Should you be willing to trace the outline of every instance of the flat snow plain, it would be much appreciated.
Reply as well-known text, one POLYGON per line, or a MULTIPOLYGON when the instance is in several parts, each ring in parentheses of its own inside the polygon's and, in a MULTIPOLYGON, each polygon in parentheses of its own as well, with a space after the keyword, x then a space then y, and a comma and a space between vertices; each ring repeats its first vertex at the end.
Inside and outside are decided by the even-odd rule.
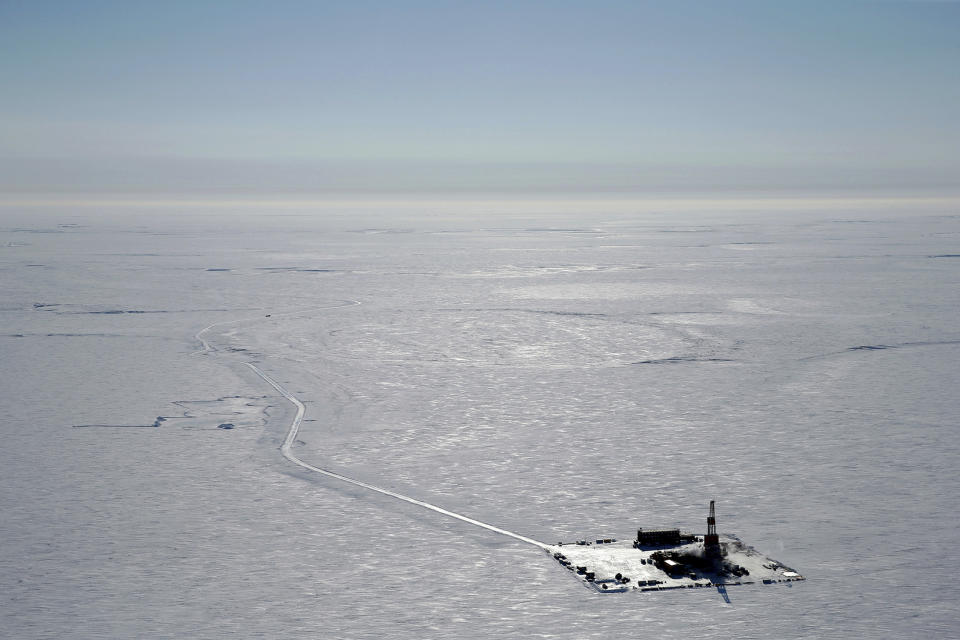
POLYGON ((399 638, 820 637, 959 637, 956 589, 960 489, 957 474, 960 356, 960 217, 955 206, 790 205, 789 210, 703 206, 665 213, 598 201, 569 204, 438 203, 262 207, 0 207, 0 481, 0 629, 12 638, 188 637, 399 638), (707 502, 716 499, 719 529, 802 572, 806 582, 730 589, 728 604, 712 589, 599 596, 534 546, 294 466, 279 452, 296 409, 244 363, 254 364, 305 403, 305 416, 292 452, 307 462, 545 542, 606 537, 630 539, 637 527, 676 526, 703 533, 707 502))

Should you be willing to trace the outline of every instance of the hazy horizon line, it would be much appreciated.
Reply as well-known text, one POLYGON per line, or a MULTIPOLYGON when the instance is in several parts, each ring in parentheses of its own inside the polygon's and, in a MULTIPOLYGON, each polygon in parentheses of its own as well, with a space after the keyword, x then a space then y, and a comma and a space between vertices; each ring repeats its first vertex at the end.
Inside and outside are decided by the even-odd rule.
POLYGON ((563 207, 595 203, 616 209, 681 211, 706 207, 718 211, 741 210, 749 211, 770 210, 787 211, 814 208, 833 210, 911 206, 960 206, 960 191, 936 195, 899 193, 791 193, 754 190, 747 198, 743 192, 689 193, 618 193, 604 192, 584 193, 531 192, 515 193, 480 192, 452 194, 448 192, 338 193, 313 193, 311 198, 298 197, 306 194, 254 194, 253 198, 236 193, 183 193, 179 195, 165 193, 95 192, 57 193, 0 192, 0 208, 22 207, 37 208, 70 206, 107 208, 124 207, 160 208, 173 207, 246 208, 265 207, 288 208, 321 207, 359 208, 368 206, 415 207, 426 205, 478 206, 537 206, 563 207))

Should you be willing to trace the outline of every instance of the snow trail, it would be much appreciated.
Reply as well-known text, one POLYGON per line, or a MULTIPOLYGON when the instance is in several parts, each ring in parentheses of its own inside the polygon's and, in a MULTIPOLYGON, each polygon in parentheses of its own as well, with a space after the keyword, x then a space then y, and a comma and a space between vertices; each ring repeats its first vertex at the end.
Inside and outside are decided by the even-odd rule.
POLYGON ((222 321, 211 324, 205 327, 195 334, 195 339, 200 342, 202 348, 191 353, 190 355, 195 355, 201 353, 217 352, 217 348, 209 343, 203 336, 206 333, 211 329, 218 326, 258 320, 262 320, 264 317, 279 318, 287 317, 315 311, 331 309, 349 306, 361 305, 358 300, 345 300, 338 304, 310 308, 278 314, 270 314, 262 317, 260 316, 222 321))
MULTIPOLYGON (((305 469, 389 496, 473 525, 547 550, 551 545, 466 516, 433 504, 355 479, 326 469, 322 469, 302 460, 295 455, 291 448, 296 440, 306 409, 300 400, 256 365, 250 362, 244 363, 298 409, 294 417, 280 451, 287 460, 305 469)), ((223 325, 262 319, 257 317, 216 322, 199 330, 195 336, 202 348, 192 353, 215 353, 218 349, 202 337, 211 329, 223 325)), ((339 304, 287 312, 270 316, 274 318, 279 318, 327 309, 332 309, 360 304, 359 300, 348 300, 339 304)))
POLYGON ((510 537, 546 550, 550 545, 466 516, 420 500, 312 465, 298 458, 290 449, 295 441, 305 413, 305 405, 278 382, 252 363, 244 363, 294 405, 298 408, 281 449, 282 454, 286 459, 303 468, 413 504, 485 529, 510 537))
MULTIPOLYGON (((281 448, 282 455, 291 462, 303 468, 318 473, 395 498, 496 533, 516 539, 543 549, 548 549, 550 545, 466 516, 420 500, 328 470, 312 465, 298 458, 292 451, 292 446, 295 441, 305 413, 305 405, 278 382, 254 364, 246 361, 244 364, 275 389, 295 406, 297 411, 281 448)), ((217 326, 261 319, 257 317, 216 322, 202 329, 194 336, 201 344, 202 348, 192 353, 207 353, 216 352, 217 348, 209 343, 203 336, 210 330, 217 326)), ((272 318, 285 317, 318 310, 322 310, 362 304, 355 300, 349 300, 342 303, 272 315, 272 318)))

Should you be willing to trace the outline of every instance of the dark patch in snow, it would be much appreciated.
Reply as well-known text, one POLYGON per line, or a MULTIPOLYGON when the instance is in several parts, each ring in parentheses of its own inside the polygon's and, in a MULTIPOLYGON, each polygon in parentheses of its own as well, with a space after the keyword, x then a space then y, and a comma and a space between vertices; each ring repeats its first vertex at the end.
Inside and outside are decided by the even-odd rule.
POLYGON ((218 429, 229 430, 234 429, 235 425, 231 423, 222 423, 217 426, 218 429))
POLYGON ((960 254, 937 254, 935 255, 931 255, 927 257, 934 259, 939 258, 960 258, 960 254))
MULTIPOLYGON (((124 337, 137 338, 141 336, 125 336, 121 334, 97 333, 48 333, 46 334, 42 334, 45 337, 124 337)), ((42 335, 40 334, 34 334, 37 335, 42 335)))
POLYGON ((566 233, 589 234, 596 234, 603 233, 603 230, 594 228, 576 228, 544 227, 515 228, 507 227, 494 227, 492 228, 485 228, 481 230, 484 232, 507 233, 566 233))
POLYGON ((207 268, 206 271, 209 272, 228 272, 232 270, 228 268, 227 268, 207 268))
POLYGON ((870 351, 874 350, 895 349, 899 347, 892 345, 860 345, 862 346, 851 347, 846 350, 849 351, 857 351, 861 350, 870 351))
POLYGON ((692 357, 677 356, 661 359, 652 359, 630 363, 635 365, 644 364, 673 364, 691 362, 734 362, 735 360, 723 358, 708 358, 692 357))
POLYGON ((155 422, 154 424, 146 425, 123 425, 101 424, 92 424, 72 425, 73 428, 154 428, 160 426, 155 422))
POLYGON ((48 333, 20 333, 0 334, 0 337, 13 337, 17 338, 36 337, 85 337, 108 338, 128 338, 132 339, 153 338, 157 336, 132 335, 109 333, 85 333, 52 332, 48 333))
POLYGON ((800 358, 800 361, 812 360, 855 352, 867 352, 918 347, 955 345, 960 344, 960 340, 941 340, 939 341, 916 341, 893 344, 861 345, 848 348, 844 350, 800 358))
POLYGON ((44 333, 40 334, 34 333, 29 334, 19 333, 13 333, 11 334, 0 334, 3 337, 23 338, 28 337, 83 337, 114 338, 141 338, 144 336, 133 336, 120 334, 100 333, 44 333))
POLYGON ((321 268, 308 268, 286 267, 258 267, 257 270, 276 272, 286 271, 287 272, 321 273, 332 273, 339 272, 342 270, 321 268))
POLYGON ((134 314, 159 314, 170 313, 166 310, 148 310, 126 309, 109 309, 111 310, 93 311, 82 311, 66 312, 66 314, 75 315, 111 315, 134 314))
POLYGON ((500 312, 523 313, 580 317, 608 317, 608 314, 602 313, 597 313, 549 310, 516 308, 441 308, 437 311, 444 312, 500 312))
MULTIPOLYGON (((177 254, 146 253, 132 253, 110 252, 102 252, 97 255, 105 255, 123 257, 157 257, 171 255, 179 255, 177 254)), ((193 255, 198 256, 202 254, 178 254, 181 255, 193 255)))
POLYGON ((563 316, 586 317, 607 317, 607 314, 603 313, 578 312, 566 311, 540 310, 527 310, 521 309, 520 312, 530 313, 552 315, 563 316))
POLYGON ((845 351, 870 351, 928 346, 947 345, 960 344, 960 340, 947 340, 943 341, 924 341, 906 342, 893 345, 880 344, 876 345, 863 345, 849 348, 845 351))

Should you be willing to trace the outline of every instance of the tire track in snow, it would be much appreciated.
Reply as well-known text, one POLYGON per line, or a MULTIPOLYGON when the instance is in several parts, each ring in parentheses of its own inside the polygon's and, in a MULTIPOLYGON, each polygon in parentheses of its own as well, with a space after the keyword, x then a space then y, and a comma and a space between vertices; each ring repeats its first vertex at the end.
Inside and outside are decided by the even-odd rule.
POLYGON ((547 550, 550 545, 466 516, 420 500, 328 470, 312 465, 298 458, 292 451, 292 446, 295 441, 305 413, 305 405, 278 382, 252 363, 244 363, 296 407, 297 411, 281 449, 282 454, 286 459, 303 468, 410 503, 494 532, 547 550))
MULTIPOLYGON (((216 322, 205 327, 195 334, 195 339, 200 342, 202 348, 191 353, 190 355, 202 353, 216 352, 218 349, 209 343, 203 336, 207 332, 215 327, 224 325, 258 320, 262 320, 262 317, 258 316, 257 317, 245 318, 216 322)), ((361 303, 355 300, 346 300, 339 304, 311 308, 279 314, 266 316, 264 317, 281 318, 316 311, 343 307, 360 305, 361 303)))
MULTIPOLYGON (((298 458, 292 451, 292 446, 295 441, 305 414, 305 405, 278 382, 254 364, 246 361, 244 364, 295 406, 297 410, 281 449, 282 456, 291 462, 307 470, 340 480, 441 514, 538 547, 547 551, 550 545, 440 507, 431 503, 420 500, 328 470, 312 465, 298 458)), ((201 343, 202 348, 192 353, 208 353, 218 351, 202 336, 216 326, 255 320, 261 318, 248 318, 246 319, 224 321, 212 324, 200 330, 194 337, 201 343)), ((359 305, 360 301, 350 300, 345 303, 291 312, 272 316, 273 318, 286 317, 312 311, 359 305)))

